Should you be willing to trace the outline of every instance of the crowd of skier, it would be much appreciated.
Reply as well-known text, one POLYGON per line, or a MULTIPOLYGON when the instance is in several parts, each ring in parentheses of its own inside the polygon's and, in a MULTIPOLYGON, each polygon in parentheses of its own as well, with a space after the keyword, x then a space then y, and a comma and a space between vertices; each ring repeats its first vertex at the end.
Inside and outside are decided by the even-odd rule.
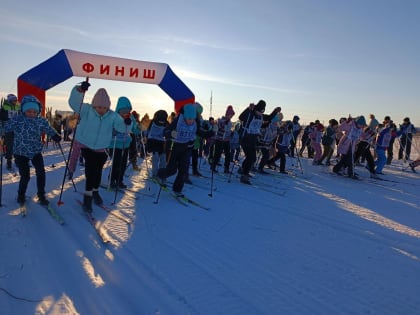
POLYGON ((104 202, 99 193, 104 165, 108 159, 112 159, 112 166, 108 181, 109 189, 123 189, 127 187, 123 181, 126 170, 130 163, 134 169, 139 169, 137 162, 138 157, 151 158, 150 177, 164 187, 167 178, 176 175, 171 190, 180 197, 185 183, 191 183, 190 176, 202 176, 199 166, 204 159, 213 175, 220 172, 231 174, 236 164, 240 182, 244 184, 251 184, 253 171, 266 176, 268 168, 287 174, 286 159, 307 156, 314 165, 333 165, 332 173, 357 178, 354 165, 365 164, 371 176, 376 178, 382 174, 385 166, 391 164, 394 157, 394 141, 399 141, 398 159, 406 162, 413 172, 420 163, 419 157, 413 162, 410 158, 416 129, 407 116, 398 127, 387 115, 381 123, 371 113, 368 122, 363 115, 355 117, 330 118, 326 127, 318 120, 301 127, 298 114, 289 120, 284 117, 280 106, 266 112, 266 102, 262 100, 248 105, 237 115, 233 105, 227 105, 223 117, 204 119, 202 106, 198 103, 184 105, 178 113, 168 113, 161 109, 155 112, 152 119, 141 122, 139 114, 133 110, 130 100, 123 96, 118 99, 115 110, 111 110, 110 98, 105 88, 98 89, 90 103, 85 102, 84 95, 91 85, 86 80, 73 88, 68 98, 75 122, 71 131, 62 129, 62 117, 58 112, 50 123, 40 115, 42 104, 32 95, 25 95, 19 103, 15 95, 9 94, 2 104, 0 116, 2 123, 2 153, 6 158, 8 170, 12 168, 12 155, 19 172, 20 178, 17 201, 24 204, 26 191, 29 180, 29 160, 36 169, 38 199, 43 204, 48 204, 45 194, 45 172, 42 154, 42 135, 46 134, 59 145, 63 130, 67 141, 71 140, 69 159, 64 178, 72 179, 78 161, 84 162, 85 186, 83 209, 87 212, 92 212, 92 203, 100 205, 104 202))

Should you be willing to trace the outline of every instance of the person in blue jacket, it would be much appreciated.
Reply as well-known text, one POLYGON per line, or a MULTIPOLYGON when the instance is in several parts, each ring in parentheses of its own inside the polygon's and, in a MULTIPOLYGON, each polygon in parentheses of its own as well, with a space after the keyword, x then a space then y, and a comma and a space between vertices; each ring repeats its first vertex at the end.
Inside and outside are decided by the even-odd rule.
POLYGON ((127 129, 127 125, 131 125, 132 122, 130 118, 124 119, 118 114, 110 109, 111 102, 108 94, 106 90, 102 88, 97 90, 90 104, 83 102, 84 95, 90 85, 87 81, 73 87, 69 99, 69 106, 79 115, 80 119, 76 130, 75 139, 81 144, 81 153, 85 161, 85 190, 83 200, 83 210, 87 212, 92 212, 92 200, 95 204, 102 205, 103 201, 98 191, 101 181, 103 167, 107 159, 107 155, 106 151, 113 138, 113 131, 124 133, 127 129))
POLYGON ((164 132, 167 143, 166 148, 166 153, 168 162, 165 168, 159 168, 157 175, 160 183, 165 185, 166 178, 172 176, 177 173, 172 189, 176 195, 182 195, 182 191, 188 171, 190 154, 189 155, 190 150, 193 146, 196 137, 197 129, 197 124, 196 120, 197 114, 196 109, 193 104, 186 104, 181 110, 179 115, 166 127, 164 132))
MULTIPOLYGON (((127 124, 125 132, 119 132, 116 130, 114 130, 113 138, 110 144, 110 156, 112 159, 112 163, 110 183, 110 187, 113 189, 122 189, 127 188, 123 181, 124 175, 127 167, 128 157, 130 146, 132 139, 129 133, 139 133, 139 132, 132 119, 131 124, 127 124)), ((123 96, 118 99, 115 111, 124 119, 131 119, 131 114, 132 106, 130 100, 126 97, 123 96)))
POLYGON ((19 204, 23 205, 25 201, 25 195, 30 178, 30 171, 29 160, 35 168, 38 200, 41 205, 48 205, 49 203, 45 196, 45 191, 46 177, 42 152, 43 147, 42 138, 43 133, 49 135, 54 142, 61 142, 61 136, 57 134, 56 130, 52 128, 46 119, 39 116, 42 107, 37 98, 31 95, 27 95, 22 98, 21 105, 22 115, 18 115, 13 117, 8 120, 5 126, 5 132, 14 132, 14 137, 13 152, 16 166, 18 167, 20 178, 17 200, 19 204))

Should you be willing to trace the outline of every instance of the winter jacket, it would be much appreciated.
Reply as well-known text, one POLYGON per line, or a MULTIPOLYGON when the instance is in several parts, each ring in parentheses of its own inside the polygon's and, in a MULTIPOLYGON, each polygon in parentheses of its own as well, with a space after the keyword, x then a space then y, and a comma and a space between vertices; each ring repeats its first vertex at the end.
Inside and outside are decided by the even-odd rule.
POLYGON ((330 126, 328 126, 325 130, 325 131, 322 137, 322 145, 330 146, 333 144, 336 137, 336 132, 334 128, 330 126))
MULTIPOLYGON (((113 138, 109 146, 110 148, 125 149, 129 148, 130 144, 132 140, 131 136, 129 134, 132 132, 138 135, 139 131, 133 117, 130 116, 131 120, 131 125, 125 125, 125 129, 124 132, 120 132, 114 129, 113 134, 113 138)), ((120 97, 118 100, 115 111, 119 115, 119 110, 125 109, 132 110, 131 104, 128 98, 124 97, 120 97)))
POLYGON ((164 152, 164 148, 165 140, 164 131, 168 124, 165 120, 165 124, 162 124, 157 121, 153 120, 149 126, 148 130, 147 139, 147 143, 146 145, 148 152, 155 152, 162 153, 164 152))
POLYGON ((179 114, 171 124, 165 129, 164 134, 166 139, 170 139, 176 144, 185 144, 192 148, 194 141, 196 137, 197 129, 197 124, 195 121, 192 125, 188 125, 185 120, 183 114, 179 114), (172 131, 176 131, 176 136, 172 138, 172 131))
POLYGON ((41 117, 29 118, 22 114, 11 118, 7 122, 5 126, 5 132, 14 132, 14 144, 13 151, 14 155, 20 155, 32 159, 37 154, 42 153, 43 145, 41 138, 42 134, 44 133, 50 136, 56 135, 57 133, 54 128, 51 127, 46 119, 41 117))
POLYGON ((118 114, 110 110, 101 117, 90 104, 86 103, 81 104, 83 100, 83 94, 77 90, 77 85, 72 90, 68 101, 71 108, 80 115, 80 121, 77 128, 75 139, 85 146, 93 150, 103 150, 109 147, 110 144, 113 139, 113 132, 114 128, 118 132, 125 133, 127 128, 122 117, 118 114))
POLYGON ((389 127, 385 127, 381 129, 377 135, 376 140, 376 149, 386 150, 389 145, 391 138, 391 130, 389 127))
POLYGON ((348 154, 350 151, 353 152, 361 134, 362 130, 358 128, 354 120, 348 120, 340 124, 338 128, 338 131, 344 133, 342 137, 341 137, 337 147, 337 153, 342 154, 348 154))
POLYGON ((232 124, 231 120, 226 118, 227 117, 223 117, 217 120, 217 127, 216 140, 221 141, 230 141, 232 134, 232 124))

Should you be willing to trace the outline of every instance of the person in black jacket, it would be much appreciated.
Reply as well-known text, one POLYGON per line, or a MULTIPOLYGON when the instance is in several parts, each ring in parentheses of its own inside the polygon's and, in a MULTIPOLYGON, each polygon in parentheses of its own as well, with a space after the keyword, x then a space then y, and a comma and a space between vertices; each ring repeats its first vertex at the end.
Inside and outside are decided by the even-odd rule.
POLYGON ((241 146, 245 155, 245 158, 239 171, 241 175, 240 182, 246 184, 251 184, 249 178, 250 178, 249 173, 256 160, 256 148, 261 127, 267 126, 271 121, 273 117, 281 111, 280 107, 275 108, 270 115, 264 115, 266 104, 265 100, 261 100, 255 105, 252 103, 240 114, 239 119, 242 123, 241 146))

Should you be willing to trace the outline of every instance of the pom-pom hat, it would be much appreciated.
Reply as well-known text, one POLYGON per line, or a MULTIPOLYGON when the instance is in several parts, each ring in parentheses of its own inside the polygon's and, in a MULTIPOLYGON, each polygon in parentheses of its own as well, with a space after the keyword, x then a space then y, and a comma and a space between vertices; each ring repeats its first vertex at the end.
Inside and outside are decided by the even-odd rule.
POLYGON ((109 108, 111 104, 111 102, 109 96, 107 92, 104 88, 99 88, 101 89, 98 89, 94 96, 92 100, 92 106, 95 107, 104 107, 109 108))
POLYGON ((234 110, 233 109, 232 105, 229 105, 226 110, 225 116, 234 116, 235 114, 234 110))

